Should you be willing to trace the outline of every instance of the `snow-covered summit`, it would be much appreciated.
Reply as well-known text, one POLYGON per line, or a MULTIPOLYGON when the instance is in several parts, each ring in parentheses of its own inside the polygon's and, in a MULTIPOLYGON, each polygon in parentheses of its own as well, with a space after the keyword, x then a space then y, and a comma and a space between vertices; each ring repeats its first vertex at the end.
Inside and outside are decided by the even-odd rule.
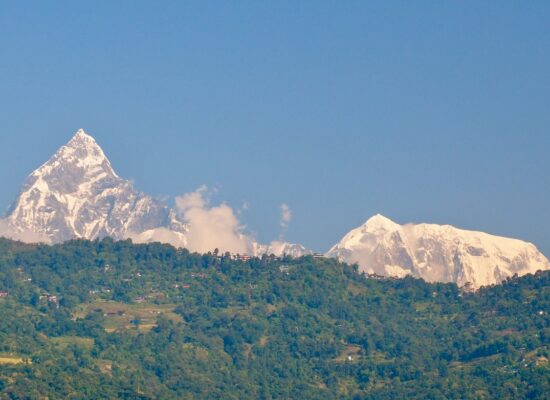
POLYGON ((84 129, 80 128, 75 133, 66 146, 72 146, 75 144, 87 143, 91 146, 99 147, 97 143, 93 137, 87 133, 86 133, 84 129))
MULTIPOLYGON (((54 156, 53 158, 63 159, 70 162, 74 161, 76 165, 82 168, 100 168, 112 175, 116 176, 116 175, 103 151, 92 136, 86 133, 83 129, 79 129, 66 145, 62 146, 54 156)), ((51 164, 51 160, 45 164, 51 164)))
POLYGON ((381 214, 377 213, 371 217, 366 221, 364 225, 371 226, 382 226, 380 227, 388 226, 392 226, 392 227, 396 225, 396 223, 381 214))
POLYGON ((376 214, 367 220, 362 226, 362 230, 366 232, 372 232, 391 231, 396 229, 400 226, 388 218, 380 214, 376 214))
POLYGON ((28 231, 47 236, 53 243, 75 238, 83 238, 92 239, 105 236, 121 239, 137 233, 161 227, 170 227, 181 231, 185 230, 184 224, 179 222, 171 210, 133 187, 132 183, 119 177, 115 172, 105 154, 94 138, 80 128, 66 144, 59 148, 49 160, 28 176, 18 197, 9 210, 6 219, 9 225, 16 231, 28 231))
POLYGON ((481 232, 459 229, 449 225, 423 224, 415 224, 400 225, 381 215, 375 215, 364 224, 345 235, 340 242, 331 248, 327 254, 350 263, 358 263, 362 271, 388 276, 404 276, 408 274, 431 281, 452 282, 462 285, 469 283, 474 287, 499 283, 506 278, 516 273, 520 275, 550 268, 550 263, 543 254, 538 251, 534 245, 520 240, 496 236, 481 232))

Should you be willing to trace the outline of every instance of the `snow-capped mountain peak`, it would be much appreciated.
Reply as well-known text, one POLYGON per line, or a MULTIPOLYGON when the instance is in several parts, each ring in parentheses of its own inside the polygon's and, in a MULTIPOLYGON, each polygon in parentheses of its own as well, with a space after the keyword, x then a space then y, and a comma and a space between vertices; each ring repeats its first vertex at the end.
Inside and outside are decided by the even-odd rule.
POLYGON ((94 137, 85 132, 83 128, 77 130, 70 140, 67 143, 64 147, 75 148, 83 148, 95 152, 99 154, 105 158, 105 154, 101 148, 97 143, 94 137))
POLYGON ((370 218, 365 222, 363 226, 363 230, 372 232, 375 231, 392 231, 398 229, 400 225, 397 224, 388 218, 380 214, 376 214, 370 218))
POLYGON ((474 287, 499 283, 506 278, 516 273, 520 275, 550 268, 550 263, 543 254, 538 251, 534 245, 520 240, 496 236, 481 232, 471 231, 456 228, 450 225, 422 224, 412 224, 400 225, 379 214, 368 220, 365 224, 349 232, 326 254, 351 263, 358 263, 362 271, 388 276, 404 276, 409 274, 429 281, 452 282, 462 285, 469 283, 474 287))
POLYGON ((83 238, 92 239, 105 236, 121 239, 133 234, 162 227, 175 226, 181 231, 185 230, 183 223, 175 223, 170 209, 135 189, 132 183, 119 177, 115 172, 105 154, 94 138, 80 128, 66 145, 61 146, 49 160, 29 175, 18 197, 8 212, 7 223, 17 231, 28 231, 47 236, 53 243, 75 238, 83 238))
POLYGON ((118 177, 114 171, 110 163, 102 149, 93 137, 86 133, 83 129, 79 129, 69 141, 66 145, 62 146, 42 167, 35 171, 35 173, 47 172, 58 167, 63 167, 69 164, 77 168, 90 172, 97 171, 101 171, 114 177, 118 177))
POLYGON ((80 128, 81 129, 78 129, 70 140, 66 145, 70 146, 74 143, 82 143, 86 142, 93 146, 95 146, 99 147, 97 143, 93 137, 87 133, 86 133, 84 129, 80 128))

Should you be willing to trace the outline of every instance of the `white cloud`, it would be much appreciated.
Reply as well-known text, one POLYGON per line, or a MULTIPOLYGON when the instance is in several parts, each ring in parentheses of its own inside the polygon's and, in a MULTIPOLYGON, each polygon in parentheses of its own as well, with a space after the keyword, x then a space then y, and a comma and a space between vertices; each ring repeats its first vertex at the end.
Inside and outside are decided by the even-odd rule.
POLYGON ((286 203, 282 203, 280 207, 281 211, 280 225, 281 229, 280 239, 282 239, 292 219, 292 212, 290 208, 286 203))
POLYGON ((246 200, 242 205, 240 209, 237 210, 237 215, 241 215, 250 208, 250 205, 246 200))
POLYGON ((253 251, 253 240, 243 233, 244 228, 239 221, 235 212, 230 206, 224 203, 216 206, 210 206, 207 196, 208 190, 207 186, 202 186, 195 191, 184 195, 175 199, 176 207, 177 212, 189 226, 189 230, 186 236, 187 241, 186 247, 192 251, 204 253, 218 248, 222 252, 227 252, 249 254, 253 251))
POLYGON ((208 201, 205 199, 205 195, 208 189, 206 185, 203 185, 193 192, 185 194, 182 196, 176 198, 176 206, 178 211, 184 211, 189 209, 198 208, 204 208, 208 201))
POLYGON ((287 228, 292 218, 292 213, 289 207, 286 203, 284 203, 280 205, 281 211, 281 227, 286 228, 287 228))

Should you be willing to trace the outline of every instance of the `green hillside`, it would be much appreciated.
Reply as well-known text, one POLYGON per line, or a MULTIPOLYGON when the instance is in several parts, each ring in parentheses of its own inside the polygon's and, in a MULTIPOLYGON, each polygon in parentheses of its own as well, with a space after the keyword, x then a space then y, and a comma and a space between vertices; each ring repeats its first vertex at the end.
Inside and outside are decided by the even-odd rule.
POLYGON ((331 259, 254 258, 245 262, 213 254, 197 255, 162 244, 135 245, 128 241, 74 241, 54 246, 36 246, 0 239, 0 399, 211 399, 443 399, 546 398, 550 392, 550 272, 541 272, 468 294, 452 284, 429 284, 417 279, 379 279, 358 274, 355 268, 331 259))

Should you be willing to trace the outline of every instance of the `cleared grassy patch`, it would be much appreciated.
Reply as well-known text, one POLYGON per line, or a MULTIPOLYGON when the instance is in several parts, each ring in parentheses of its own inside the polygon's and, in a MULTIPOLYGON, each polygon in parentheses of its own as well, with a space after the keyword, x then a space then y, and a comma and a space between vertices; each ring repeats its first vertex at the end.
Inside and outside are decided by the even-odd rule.
POLYGON ((0 355, 0 365, 13 364, 29 364, 31 360, 29 360, 19 357, 11 355, 0 355))
POLYGON ((265 335, 261 337, 258 344, 260 345, 258 346, 264 347, 266 346, 269 340, 269 336, 265 336, 265 335))
POLYGON ((96 362, 99 368, 102 373, 111 376, 112 374, 112 362, 113 361, 100 359, 96 362))
POLYGON ((414 305, 416 311, 419 312, 426 312, 431 305, 429 302, 416 302, 414 305))
POLYGON ((61 337, 56 337, 50 338, 50 341, 56 345, 59 349, 64 349, 71 345, 74 345, 82 349, 91 350, 94 345, 94 340, 90 338, 86 338, 74 336, 65 336, 61 337))
POLYGON ((340 363, 345 362, 355 362, 360 356, 362 350, 361 347, 353 345, 348 345, 340 355, 333 360, 340 363))
POLYGON ((355 296, 367 293, 368 291, 366 287, 364 287, 351 283, 348 286, 348 291, 354 295, 355 296))
POLYGON ((125 329, 149 330, 155 327, 157 317, 162 314, 169 319, 174 321, 181 322, 183 318, 174 312, 175 304, 166 304, 160 305, 144 303, 132 304, 110 301, 103 301, 99 300, 91 303, 81 305, 74 311, 74 318, 82 318, 91 313, 101 313, 105 321, 103 325, 107 332, 112 332, 125 329))

